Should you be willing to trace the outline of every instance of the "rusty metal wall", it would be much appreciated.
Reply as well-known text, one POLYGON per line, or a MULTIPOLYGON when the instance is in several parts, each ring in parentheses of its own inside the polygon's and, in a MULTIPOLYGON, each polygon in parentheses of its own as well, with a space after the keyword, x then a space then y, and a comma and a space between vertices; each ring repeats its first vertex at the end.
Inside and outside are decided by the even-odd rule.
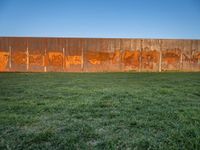
POLYGON ((200 71, 200 40, 152 39, 119 39, 87 38, 46 38, 24 37, 0 37, 0 72, 122 72, 127 71, 148 72, 175 71, 200 71))

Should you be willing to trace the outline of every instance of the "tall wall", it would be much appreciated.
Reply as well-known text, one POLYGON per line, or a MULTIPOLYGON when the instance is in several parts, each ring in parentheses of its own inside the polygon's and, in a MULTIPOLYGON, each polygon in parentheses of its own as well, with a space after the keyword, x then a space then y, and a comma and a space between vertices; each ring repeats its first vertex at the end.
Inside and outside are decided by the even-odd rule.
POLYGON ((22 37, 0 37, 0 71, 3 72, 72 72, 112 72, 135 71, 139 72, 149 71, 153 72, 164 71, 200 71, 200 40, 186 40, 156 39, 114 39, 92 38, 44 38, 22 37))

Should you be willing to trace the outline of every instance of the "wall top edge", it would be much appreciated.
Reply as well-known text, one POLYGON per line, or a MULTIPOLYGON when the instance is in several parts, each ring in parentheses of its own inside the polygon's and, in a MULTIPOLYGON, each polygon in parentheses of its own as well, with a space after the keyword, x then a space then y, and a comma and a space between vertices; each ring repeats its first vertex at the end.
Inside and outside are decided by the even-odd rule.
POLYGON ((39 37, 33 36, 0 36, 0 38, 22 38, 37 39, 103 39, 107 40, 105 39, 110 40, 184 40, 186 41, 191 40, 196 41, 200 41, 200 39, 182 39, 170 38, 172 39, 166 38, 110 38, 94 37, 50 37, 52 36, 48 37, 41 37, 37 36, 39 37))

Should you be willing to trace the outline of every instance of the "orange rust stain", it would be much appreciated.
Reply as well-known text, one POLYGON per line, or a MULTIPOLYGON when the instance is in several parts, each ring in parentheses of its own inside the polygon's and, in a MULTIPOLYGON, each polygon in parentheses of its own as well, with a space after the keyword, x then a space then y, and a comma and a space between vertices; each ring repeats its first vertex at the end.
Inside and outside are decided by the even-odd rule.
POLYGON ((94 59, 89 59, 91 60, 87 60, 92 64, 94 65, 98 65, 102 62, 101 61, 94 59))
MULTIPOLYGON (((115 64, 120 62, 121 58, 121 54, 120 50, 116 50, 113 54, 112 59, 112 63, 115 64)), ((112 56, 112 53, 111 54, 112 56)))
POLYGON ((161 53, 163 53, 162 60, 168 64, 175 64, 179 62, 180 60, 181 51, 179 49, 175 50, 177 49, 173 50, 168 50, 161 53))
POLYGON ((48 52, 48 64, 46 65, 53 66, 62 66, 63 62, 63 54, 60 52, 48 52))
POLYGON ((7 52, 0 52, 0 71, 5 71, 6 69, 6 67, 8 63, 9 53, 7 52))
POLYGON ((165 70, 176 70, 180 69, 180 64, 181 54, 181 50, 176 48, 174 49, 173 49, 162 51, 162 69, 165 70))
MULTIPOLYGON (((155 50, 150 50, 147 48, 145 48, 142 52, 142 66, 147 69, 154 69, 155 64, 158 64, 159 62, 159 52, 155 50)), ((157 69, 156 67, 155 69, 157 69)))
POLYGON ((191 60, 193 63, 197 63, 200 64, 200 52, 194 52, 193 56, 191 60))
POLYGON ((189 62, 191 59, 191 57, 186 54, 183 53, 183 59, 185 62, 189 62))
POLYGON ((26 52, 12 52, 12 62, 15 64, 26 64, 27 62, 26 63, 27 59, 27 55, 26 52))
POLYGON ((43 66, 43 55, 39 54, 29 54, 29 64, 35 66, 43 66))
POLYGON ((194 56, 195 58, 200 59, 200 52, 196 52, 194 56))
POLYGON ((126 50, 121 54, 122 56, 122 61, 126 67, 127 66, 134 68, 137 68, 139 65, 139 60, 140 52, 138 51, 134 51, 126 50))
POLYGON ((82 62, 82 57, 79 55, 76 55, 72 56, 66 56, 66 66, 75 65, 80 65, 82 62))
POLYGON ((124 51, 117 50, 113 52, 95 52, 91 51, 86 53, 86 58, 90 64, 97 65, 99 65, 105 62, 108 62, 110 64, 118 64, 122 63, 123 64, 127 67, 136 68, 139 66, 139 61, 140 51, 135 50, 135 51, 126 50, 124 51))
POLYGON ((108 52, 90 52, 92 51, 86 53, 86 58, 90 64, 97 65, 101 64, 101 63, 106 61, 110 61, 112 57, 112 52, 111 54, 108 52))

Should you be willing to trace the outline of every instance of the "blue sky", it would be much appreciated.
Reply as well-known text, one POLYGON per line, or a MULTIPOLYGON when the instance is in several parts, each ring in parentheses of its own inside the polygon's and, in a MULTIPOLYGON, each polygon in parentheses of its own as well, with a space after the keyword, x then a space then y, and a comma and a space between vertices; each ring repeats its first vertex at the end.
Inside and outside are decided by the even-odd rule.
POLYGON ((118 38, 116 37, 125 38, 182 38, 187 39, 191 38, 196 39, 200 39, 200 0, 0 0, 0 36, 36 36, 69 37, 105 37, 118 38))

